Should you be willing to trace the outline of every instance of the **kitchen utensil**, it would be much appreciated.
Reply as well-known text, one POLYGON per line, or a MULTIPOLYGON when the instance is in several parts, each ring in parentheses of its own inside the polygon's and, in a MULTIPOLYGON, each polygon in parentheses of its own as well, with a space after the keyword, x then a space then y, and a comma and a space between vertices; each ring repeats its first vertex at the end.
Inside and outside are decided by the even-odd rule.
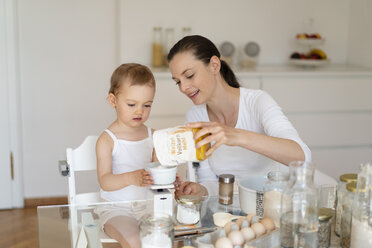
POLYGON ((237 215, 233 215, 229 213, 223 212, 218 212, 213 214, 213 220, 215 225, 220 227, 224 227, 225 224, 232 220, 234 220, 242 216, 237 215))
POLYGON ((266 176, 262 175, 262 176, 249 177, 242 179, 238 182, 239 196, 239 200, 241 209, 246 213, 256 213, 256 215, 262 217, 263 213, 263 198, 264 194, 263 190, 263 186, 266 181, 266 176))
POLYGON ((172 184, 175 180, 176 178, 177 166, 166 166, 162 165, 161 166, 159 162, 154 162, 148 164, 145 169, 150 172, 152 177, 153 177, 154 183, 156 185, 165 185, 172 184))

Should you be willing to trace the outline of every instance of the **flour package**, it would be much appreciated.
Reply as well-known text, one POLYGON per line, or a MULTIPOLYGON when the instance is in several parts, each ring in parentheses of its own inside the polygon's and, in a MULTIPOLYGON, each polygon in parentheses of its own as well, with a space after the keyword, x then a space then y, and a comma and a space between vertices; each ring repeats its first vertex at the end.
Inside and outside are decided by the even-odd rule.
POLYGON ((210 144, 203 145, 201 148, 196 149, 195 144, 199 141, 204 138, 204 136, 195 141, 193 138, 194 134, 200 129, 194 128, 188 128, 184 126, 177 126, 173 128, 164 129, 155 131, 153 135, 153 140, 156 153, 157 157, 162 165, 177 165, 181 163, 190 162, 197 162, 207 159, 205 152, 210 148, 210 144))

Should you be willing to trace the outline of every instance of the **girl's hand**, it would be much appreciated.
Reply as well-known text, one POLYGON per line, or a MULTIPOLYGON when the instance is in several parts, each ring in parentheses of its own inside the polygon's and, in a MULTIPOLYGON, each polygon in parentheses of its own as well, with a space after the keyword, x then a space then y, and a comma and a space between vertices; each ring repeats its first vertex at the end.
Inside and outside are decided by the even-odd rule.
POLYGON ((150 172, 145 170, 146 169, 139 169, 141 170, 137 170, 130 172, 129 173, 129 177, 131 181, 131 185, 139 186, 141 187, 146 186, 150 186, 154 183, 150 172))
POLYGON ((177 196, 186 195, 193 195, 204 196, 208 195, 208 193, 205 187, 197 183, 193 182, 184 182, 177 187, 179 188, 176 188, 175 195, 177 199, 179 197, 177 196))
POLYGON ((206 156, 210 156, 215 150, 223 144, 230 146, 234 146, 238 145, 239 130, 229 126, 223 125, 217 122, 197 122, 193 123, 189 123, 185 126, 192 128, 201 128, 194 136, 195 140, 204 135, 209 134, 209 135, 200 141, 196 144, 196 148, 198 148, 205 144, 213 141, 215 142, 211 147, 206 153, 206 156))

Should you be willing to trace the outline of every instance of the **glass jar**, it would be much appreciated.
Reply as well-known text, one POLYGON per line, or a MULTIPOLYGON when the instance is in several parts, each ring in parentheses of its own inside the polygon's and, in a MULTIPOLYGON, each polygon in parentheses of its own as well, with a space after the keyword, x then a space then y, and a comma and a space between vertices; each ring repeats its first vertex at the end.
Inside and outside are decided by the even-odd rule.
POLYGON ((352 219, 351 236, 351 247, 356 248, 372 247, 372 163, 368 163, 361 165, 361 169, 358 174, 357 189, 356 194, 354 198, 353 205, 352 219))
POLYGON ((233 195, 234 183, 235 179, 234 175, 230 174, 222 174, 220 175, 219 176, 219 203, 225 205, 231 205, 233 202, 233 195))
POLYGON ((334 214, 334 210, 330 208, 319 208, 318 215, 319 224, 318 227, 318 234, 317 232, 318 240, 318 248, 326 248, 330 247, 331 238, 331 234, 332 218, 334 214))
POLYGON ((154 27, 153 30, 152 52, 152 66, 155 67, 159 67, 163 66, 163 54, 162 35, 162 28, 160 27, 154 27))
POLYGON ((357 174, 353 173, 347 173, 349 174, 344 174, 340 176, 338 185, 337 190, 336 210, 336 211, 335 232, 337 236, 341 236, 341 224, 342 210, 342 206, 343 196, 347 193, 346 186, 347 183, 358 180, 357 179, 357 174))
POLYGON ((200 205, 201 198, 197 196, 193 195, 182 195, 184 196, 179 196, 177 202, 177 221, 181 224, 189 225, 198 223, 200 219, 200 205))
POLYGON ((170 50, 173 46, 175 42, 174 33, 174 29, 172 28, 167 28, 165 31, 165 40, 163 54, 163 65, 168 66, 168 61, 167 57, 170 50))
POLYGON ((305 247, 314 248, 319 244, 317 238, 318 224, 317 190, 313 182, 314 178, 315 166, 311 163, 300 161, 294 161, 289 164, 290 174, 290 178, 287 186, 284 190, 282 195, 281 206, 280 233, 280 241, 282 247, 305 247))
POLYGON ((352 210, 353 200, 355 195, 357 182, 354 181, 349 183, 346 186, 346 192, 343 196, 342 201, 342 212, 340 229, 341 233, 341 247, 345 248, 349 248, 350 246, 351 226, 352 210))
POLYGON ((264 199, 263 204, 264 212, 263 217, 271 218, 274 222, 276 227, 280 227, 280 213, 281 199, 282 193, 286 186, 288 181, 289 176, 288 173, 280 171, 270 171, 267 176, 267 180, 263 187, 264 195, 264 199))
POLYGON ((151 214, 146 214, 142 218, 139 226, 140 230, 141 248, 173 248, 173 239, 174 235, 173 230, 174 230, 173 225, 173 221, 169 215, 156 215, 156 217, 151 214))

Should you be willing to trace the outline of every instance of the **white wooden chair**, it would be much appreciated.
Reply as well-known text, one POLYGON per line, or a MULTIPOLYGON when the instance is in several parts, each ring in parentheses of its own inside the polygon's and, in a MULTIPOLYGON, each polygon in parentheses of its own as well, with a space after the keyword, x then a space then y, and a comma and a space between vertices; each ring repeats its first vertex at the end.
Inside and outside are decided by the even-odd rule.
MULTIPOLYGON (((97 164, 95 148, 98 136, 88 136, 83 142, 80 146, 75 149, 69 148, 66 149, 67 162, 68 186, 69 189, 68 194, 68 201, 71 206, 70 214, 71 234, 72 247, 76 247, 80 231, 78 227, 78 215, 79 205, 86 205, 90 203, 95 203, 102 202, 99 192, 96 191, 87 193, 81 193, 77 194, 76 185, 76 176, 75 172, 92 171, 96 171, 97 167, 97 164)), ((98 233, 98 237, 101 243, 112 243, 117 241, 108 237, 104 232, 100 230, 100 227, 96 227, 99 229, 98 233)), ((88 231, 87 235, 90 233, 88 231)))

